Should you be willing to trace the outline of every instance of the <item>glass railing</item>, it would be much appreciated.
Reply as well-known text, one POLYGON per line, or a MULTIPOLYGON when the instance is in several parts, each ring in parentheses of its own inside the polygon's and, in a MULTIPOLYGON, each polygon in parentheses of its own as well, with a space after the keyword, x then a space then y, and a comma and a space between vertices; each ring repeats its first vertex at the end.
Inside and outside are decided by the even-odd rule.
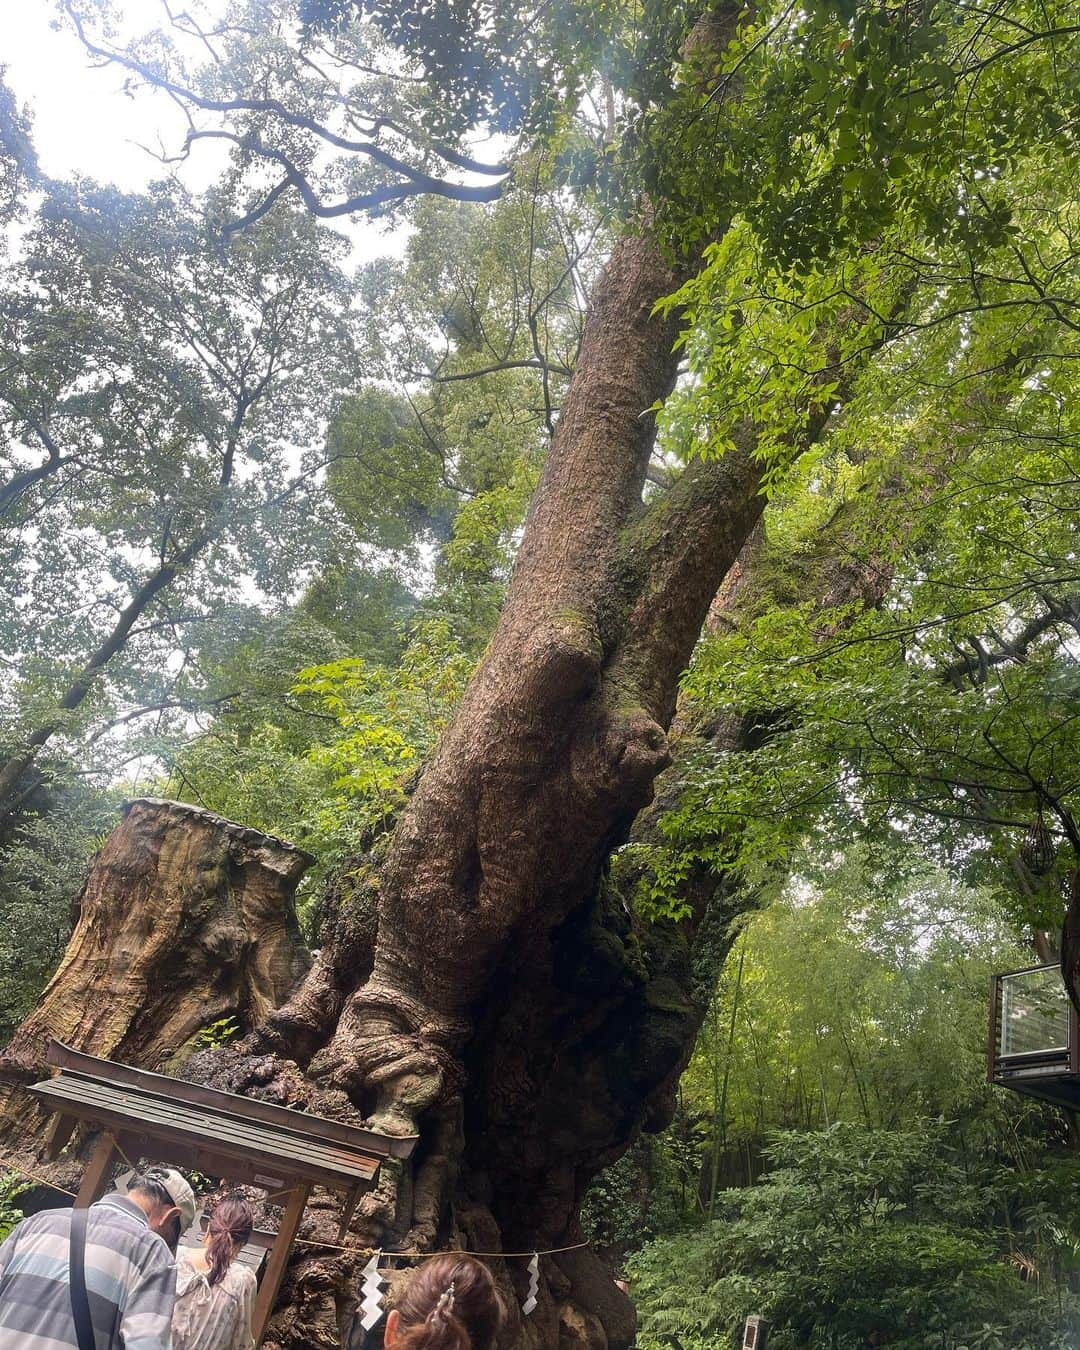
POLYGON ((1000 1011, 998 1029, 998 1053, 1001 1058, 1067 1052, 1069 1048, 1070 1005, 1059 970, 1055 965, 1017 972, 1000 978, 1000 1011))

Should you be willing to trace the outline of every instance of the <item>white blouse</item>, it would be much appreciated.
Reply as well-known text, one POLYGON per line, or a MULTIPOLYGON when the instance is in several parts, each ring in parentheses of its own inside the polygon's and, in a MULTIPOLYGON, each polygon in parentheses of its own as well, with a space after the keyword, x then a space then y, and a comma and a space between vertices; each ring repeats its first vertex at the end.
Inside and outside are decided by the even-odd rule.
POLYGON ((221 1281, 210 1287, 206 1274, 194 1267, 191 1260, 195 1249, 180 1246, 176 1255, 177 1284, 172 1326, 172 1350, 253 1350, 252 1316, 257 1284, 254 1272, 241 1262, 233 1260, 221 1281))

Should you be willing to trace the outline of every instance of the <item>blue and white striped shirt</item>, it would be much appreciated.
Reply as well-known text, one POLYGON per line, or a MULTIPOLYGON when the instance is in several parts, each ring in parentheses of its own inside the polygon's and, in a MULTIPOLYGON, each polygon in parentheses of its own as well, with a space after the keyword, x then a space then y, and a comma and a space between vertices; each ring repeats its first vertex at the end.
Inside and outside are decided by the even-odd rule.
MULTIPOLYGON (((175 1261, 164 1241, 150 1230, 145 1214, 133 1201, 113 1193, 89 1209, 86 1248, 86 1285, 97 1350, 168 1350, 171 1343, 171 1324, 176 1282, 175 1261)), ((69 1286, 70 1208, 44 1211, 20 1222, 0 1248, 0 1350, 78 1350, 69 1286)))

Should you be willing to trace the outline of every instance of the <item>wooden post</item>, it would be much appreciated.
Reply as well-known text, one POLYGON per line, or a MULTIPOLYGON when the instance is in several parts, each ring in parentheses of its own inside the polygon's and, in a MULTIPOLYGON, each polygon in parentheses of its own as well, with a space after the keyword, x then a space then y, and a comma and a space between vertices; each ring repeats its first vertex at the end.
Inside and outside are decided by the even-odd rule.
POLYGON ((104 1132, 98 1142, 80 1184, 78 1193, 74 1203, 75 1207, 87 1208, 104 1194, 110 1179, 111 1169, 120 1155, 116 1139, 112 1133, 104 1132))
POLYGON ((304 1213, 311 1187, 310 1182, 298 1181, 295 1186, 285 1208, 280 1226, 258 1291, 253 1314, 253 1331, 256 1347, 261 1344, 282 1282, 295 1237, 304 1213))
POLYGON ((47 1130, 43 1147, 43 1156, 48 1161, 55 1161, 69 1142, 78 1122, 76 1117, 60 1112, 53 1116, 47 1130))
POLYGON ((338 1243, 343 1244, 348 1234, 349 1226, 364 1188, 358 1185, 350 1192, 343 1210, 339 1228, 338 1243))

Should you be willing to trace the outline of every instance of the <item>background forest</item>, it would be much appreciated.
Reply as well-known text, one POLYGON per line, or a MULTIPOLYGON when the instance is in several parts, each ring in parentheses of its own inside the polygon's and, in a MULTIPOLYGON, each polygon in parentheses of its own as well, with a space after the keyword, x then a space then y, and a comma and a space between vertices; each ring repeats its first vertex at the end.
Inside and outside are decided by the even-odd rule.
MULTIPOLYGON (((265 195, 263 142, 233 125, 233 157, 209 189, 194 189, 172 162, 140 194, 38 168, 32 115, 0 84, 0 1044, 30 1011, 65 950, 85 869, 131 795, 176 797, 293 842, 316 855, 298 898, 308 945, 326 942, 327 908, 404 810, 494 635, 603 265, 648 201, 668 256, 696 250, 658 306, 681 323, 676 384, 662 404, 642 498, 659 530, 680 531, 683 488, 717 462, 753 461, 756 521, 719 589, 678 686, 674 766, 656 778, 656 798, 605 864, 605 896, 640 947, 694 925, 694 976, 703 1019, 670 1126, 644 1134, 591 1184, 584 1228, 631 1284, 644 1350, 733 1346, 749 1312, 769 1320, 771 1350, 876 1346, 1048 1350, 1080 1344, 1078 1121, 985 1083, 988 975, 1057 957, 1071 893, 1080 905, 1080 832, 1072 814, 1080 752, 1077 361, 1080 314, 1077 16, 1066 3, 822 4, 760 7, 711 65, 674 77, 662 56, 685 46, 704 5, 556 5, 551 51, 482 24, 502 78, 470 102, 468 78, 420 52, 448 105, 405 109, 393 78, 376 81, 389 118, 425 115, 428 140, 481 124, 506 160, 485 178, 469 158, 469 191, 406 194, 388 206, 399 248, 357 263, 353 238, 327 226, 301 191, 265 195), (524 77, 543 56, 551 88, 524 77)), ((401 45, 381 6, 320 4, 240 4, 235 23, 180 15, 165 33, 106 45, 132 79, 198 90, 207 107, 252 79, 257 55, 318 112, 356 73, 401 45)), ((371 208, 370 162, 343 171, 289 144, 309 175, 371 208)), ((99 5, 62 6, 95 51, 99 5)))

